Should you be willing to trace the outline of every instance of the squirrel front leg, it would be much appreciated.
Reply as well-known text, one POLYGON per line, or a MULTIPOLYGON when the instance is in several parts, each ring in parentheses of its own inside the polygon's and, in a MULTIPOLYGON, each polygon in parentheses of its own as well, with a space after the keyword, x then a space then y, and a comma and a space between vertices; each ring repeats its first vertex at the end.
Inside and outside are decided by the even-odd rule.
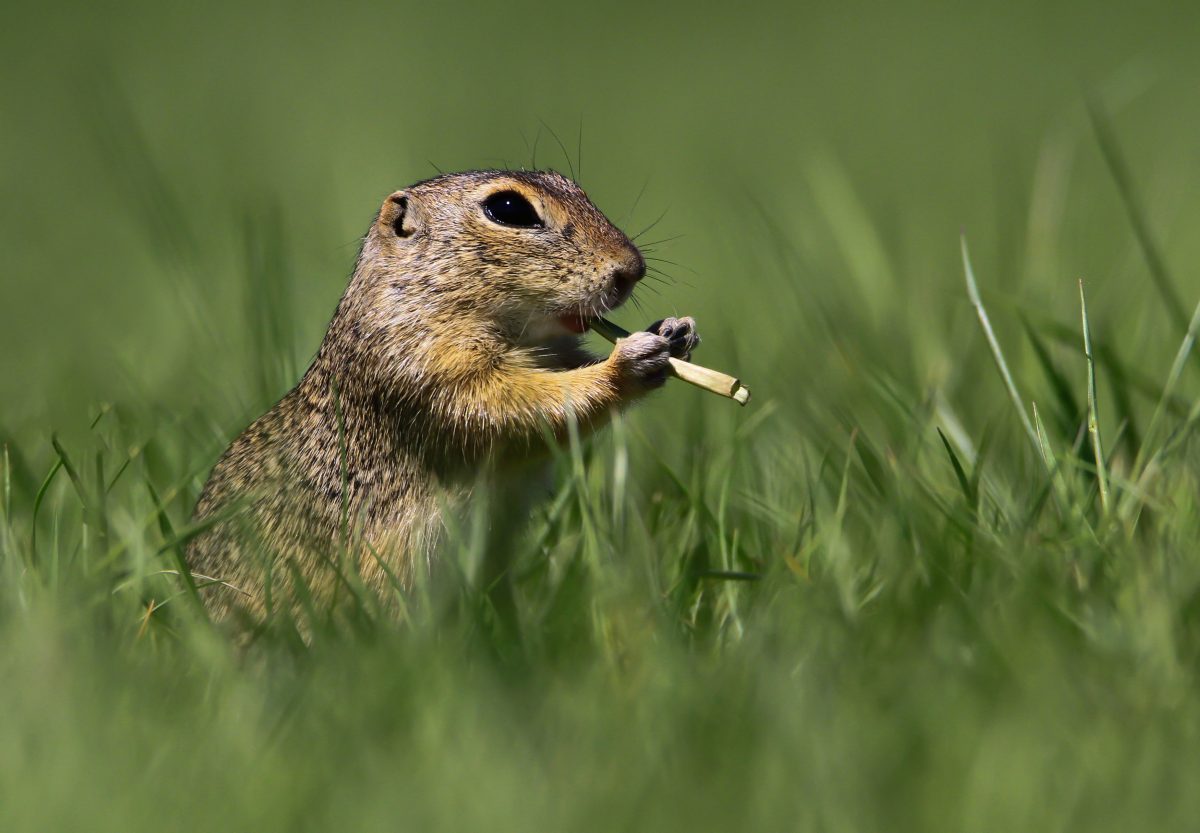
POLYGON ((517 355, 503 356, 489 366, 465 374, 460 371, 453 383, 439 386, 432 398, 431 407, 440 426, 473 445, 482 440, 488 445, 522 439, 532 439, 546 426, 558 438, 565 438, 572 418, 584 430, 596 429, 614 408, 623 406, 665 383, 673 346, 668 339, 650 332, 638 332, 621 341, 606 360, 568 370, 549 370, 536 367, 517 355))

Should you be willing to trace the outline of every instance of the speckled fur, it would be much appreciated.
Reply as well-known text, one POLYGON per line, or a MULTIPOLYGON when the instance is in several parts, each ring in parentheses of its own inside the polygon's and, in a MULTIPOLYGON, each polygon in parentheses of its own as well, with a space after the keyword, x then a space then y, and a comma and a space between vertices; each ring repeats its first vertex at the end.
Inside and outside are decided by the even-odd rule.
POLYGON ((563 437, 573 416, 584 431, 600 425, 613 408, 627 404, 665 381, 668 355, 686 356, 698 341, 692 319, 668 319, 621 342, 607 359, 592 358, 559 320, 565 315, 597 315, 622 303, 645 272, 643 258, 631 241, 596 209, 577 185, 554 172, 481 171, 441 176, 388 196, 366 236, 352 277, 311 367, 293 390, 241 434, 218 461, 196 507, 195 520, 212 524, 189 545, 188 560, 212 612, 220 618, 236 608, 257 616, 269 607, 295 605, 297 576, 320 603, 330 599, 339 571, 333 565, 348 556, 365 583, 379 591, 411 580, 415 559, 430 556, 442 524, 440 514, 483 465, 516 463, 539 453, 545 429, 563 437), (518 191, 535 207, 545 226, 532 229, 496 225, 480 207, 487 196, 502 190, 518 191))

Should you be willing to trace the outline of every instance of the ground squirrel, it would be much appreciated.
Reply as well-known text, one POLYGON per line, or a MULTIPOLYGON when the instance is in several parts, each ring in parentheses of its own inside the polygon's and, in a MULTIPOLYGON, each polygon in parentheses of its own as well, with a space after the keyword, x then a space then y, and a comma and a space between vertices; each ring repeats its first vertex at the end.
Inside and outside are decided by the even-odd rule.
POLYGON ((667 318, 624 340, 603 360, 583 351, 579 338, 592 318, 623 304, 645 273, 645 262, 637 247, 598 210, 574 182, 554 172, 479 171, 438 176, 388 196, 366 235, 354 271, 313 363, 293 390, 238 437, 215 465, 194 512, 203 532, 189 545, 187 559, 211 611, 219 617, 238 607, 257 614, 282 599, 292 599, 298 576, 312 594, 325 595, 338 582, 332 554, 353 552, 354 566, 366 585, 380 591, 409 581, 415 559, 431 551, 448 491, 461 487, 485 461, 516 462, 545 450, 545 431, 564 437, 573 418, 584 432, 666 380, 669 357, 686 358, 699 341, 691 318, 667 318))

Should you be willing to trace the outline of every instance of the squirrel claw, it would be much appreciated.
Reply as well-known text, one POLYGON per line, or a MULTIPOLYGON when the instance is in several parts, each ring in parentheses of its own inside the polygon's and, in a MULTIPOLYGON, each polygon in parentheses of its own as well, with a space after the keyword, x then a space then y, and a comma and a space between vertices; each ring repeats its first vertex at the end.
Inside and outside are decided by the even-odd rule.
POLYGON ((670 355, 675 358, 686 360, 690 359, 691 353, 700 344, 701 339, 697 331, 695 320, 691 316, 680 318, 670 317, 659 320, 648 327, 646 331, 666 338, 670 346, 670 355))

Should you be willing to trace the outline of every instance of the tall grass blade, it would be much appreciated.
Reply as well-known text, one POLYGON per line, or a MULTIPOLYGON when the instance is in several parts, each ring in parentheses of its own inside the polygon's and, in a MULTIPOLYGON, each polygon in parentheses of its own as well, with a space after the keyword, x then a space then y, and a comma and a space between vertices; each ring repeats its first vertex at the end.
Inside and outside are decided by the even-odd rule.
POLYGON ((173 543, 168 548, 175 562, 178 573, 184 581, 186 593, 192 600, 198 609, 203 609, 203 605, 199 596, 197 585, 186 560, 184 545, 179 542, 173 525, 160 498, 147 473, 144 480, 147 491, 155 507, 160 531, 165 541, 173 543))
POLYGON ((1039 335, 1025 315, 1021 313, 1019 317, 1036 357, 1050 383, 1057 405, 1059 429, 1065 434, 1071 433, 1079 421, 1081 410, 1066 378, 1054 363, 1044 339, 1039 335))
POLYGON ((1034 449, 1040 455, 1041 450, 1037 435, 1023 406, 1022 400, 982 302, 971 264, 965 234, 961 239, 961 252, 968 295, 978 317, 996 364, 1009 395, 1011 401, 1020 418, 1022 426, 1034 449))
POLYGON ((9 451, 9 447, 6 443, 3 447, 4 469, 3 487, 4 495, 3 506, 4 504, 4 518, 6 523, 11 521, 11 497, 12 493, 11 476, 11 464, 9 451))
POLYGON ((1109 493, 1106 463, 1103 448, 1103 442, 1099 419, 1099 410, 1096 386, 1095 364, 1092 357, 1092 343, 1090 323, 1088 318, 1083 280, 1079 280, 1079 285, 1083 338, 1088 371, 1088 430, 1095 459, 1097 480, 1102 511, 1106 514, 1109 510, 1109 493))
POLYGON ((1163 257, 1151 234, 1144 210, 1135 192, 1128 164, 1120 148, 1110 121, 1100 102, 1094 96, 1087 99, 1087 110, 1102 155, 1117 188, 1130 220, 1134 233, 1150 271, 1151 277, 1166 308, 1173 325, 1182 333, 1187 332, 1188 322, 1185 309, 1163 257))
POLYGON ((1141 445, 1132 470, 1136 479, 1140 474, 1143 461, 1150 445, 1153 441, 1160 422, 1165 412, 1168 402, 1174 393, 1183 369, 1194 347, 1197 334, 1200 329, 1200 302, 1194 310, 1186 333, 1176 354, 1141 445))
MULTIPOLYGON (((1049 472, 1049 483, 1035 502, 1035 508, 1030 514, 1026 523, 1028 529, 1040 512, 1040 508, 1047 495, 1053 495, 1055 501, 1063 515, 1079 526, 1093 543, 1098 541, 1095 531, 1086 516, 1080 502, 1073 497, 1072 482, 1066 476, 1064 467, 1054 452, 1036 405, 1032 402, 1033 420, 1039 445, 1039 452, 1049 472)), ((1074 448, 1071 453, 1076 454, 1074 448)))
POLYGON ((1083 516, 1077 505, 1072 499, 1070 485, 1064 473, 1062 465, 1054 451, 1035 402, 1032 404, 1033 420, 1039 444, 1040 454, 1050 474, 1050 489, 1059 506, 1072 513, 1077 519, 1083 516))
POLYGON ((1057 470, 1057 460, 1051 446, 1039 413, 1036 402, 1032 403, 1033 419, 1039 443, 1040 453, 1048 468, 1052 471, 1057 470))
POLYGON ((957 481, 968 505, 974 512, 977 502, 976 485, 968 477, 946 435, 938 427, 937 432, 951 463, 957 481))
MULTIPOLYGON (((1095 345, 1093 358, 1101 369, 1114 381, 1115 392, 1127 396, 1130 391, 1135 392, 1148 401, 1156 404, 1162 397, 1163 391, 1160 382, 1123 361, 1109 345, 1104 343, 1095 345)), ((1056 322, 1046 321, 1041 330, 1055 341, 1074 350, 1078 348, 1079 328, 1056 322)), ((1165 407, 1172 415, 1185 419, 1190 410, 1191 403, 1182 396, 1174 394, 1167 399, 1165 407)))
POLYGON ((54 462, 35 495, 31 517, 30 559, 36 559, 37 555, 38 533, 38 515, 47 493, 55 477, 63 467, 63 463, 60 457, 54 462))

